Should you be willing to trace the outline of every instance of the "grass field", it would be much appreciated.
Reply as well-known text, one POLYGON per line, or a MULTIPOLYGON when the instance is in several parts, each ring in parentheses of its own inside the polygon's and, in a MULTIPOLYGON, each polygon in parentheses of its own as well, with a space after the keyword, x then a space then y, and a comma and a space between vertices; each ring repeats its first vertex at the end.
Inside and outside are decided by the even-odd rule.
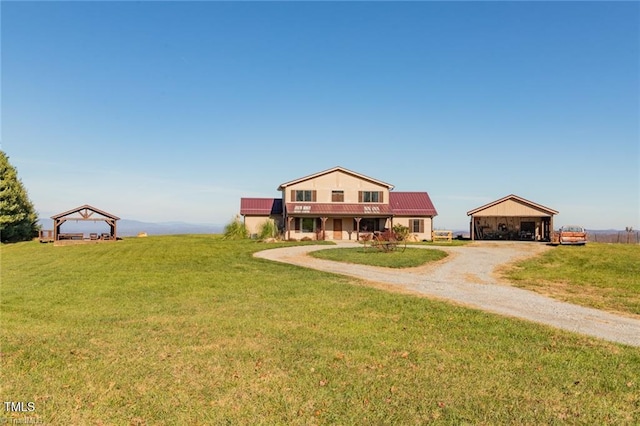
POLYGON ((584 246, 560 246, 546 252, 541 256, 517 263, 514 267, 505 269, 505 276, 517 286, 533 290, 566 301, 609 311, 636 315, 640 315, 640 245, 590 243, 584 246))
POLYGON ((51 424, 98 425, 253 424, 500 424, 638 424, 640 420, 640 349, 612 344, 558 330, 409 295, 387 293, 338 276, 252 258, 255 251, 282 245, 224 240, 210 236, 170 236, 122 240, 116 243, 63 247, 26 243, 2 246, 1 295, 2 401, 35 402, 35 411, 25 415, 51 424))
POLYGON ((311 252, 310 255, 317 258, 351 263, 394 268, 405 268, 418 266, 445 258, 448 254, 441 250, 427 250, 413 249, 409 248, 404 250, 400 249, 390 252, 386 252, 370 247, 367 248, 361 247, 355 248, 335 248, 311 252))

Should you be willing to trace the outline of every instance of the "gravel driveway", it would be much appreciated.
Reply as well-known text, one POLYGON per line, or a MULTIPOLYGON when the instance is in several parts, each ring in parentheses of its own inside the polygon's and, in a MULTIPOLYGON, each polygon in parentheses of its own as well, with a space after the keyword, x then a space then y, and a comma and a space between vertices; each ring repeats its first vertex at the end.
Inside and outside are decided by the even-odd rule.
MULTIPOLYGON (((404 269, 392 269, 317 259, 307 255, 308 252, 339 247, 359 247, 358 243, 343 243, 333 246, 301 246, 272 249, 258 252, 253 256, 269 260, 287 263, 386 284, 401 290, 407 290, 437 298, 444 299, 487 311, 528 320, 611 341, 640 347, 640 320, 616 315, 595 309, 583 307, 559 301, 525 290, 499 283, 494 273, 496 267, 526 257, 532 256, 550 248, 542 244, 521 242, 477 242, 467 246, 451 247, 433 247, 450 253, 446 259, 420 267, 404 269)), ((424 249, 432 249, 432 247, 415 246, 424 249)))

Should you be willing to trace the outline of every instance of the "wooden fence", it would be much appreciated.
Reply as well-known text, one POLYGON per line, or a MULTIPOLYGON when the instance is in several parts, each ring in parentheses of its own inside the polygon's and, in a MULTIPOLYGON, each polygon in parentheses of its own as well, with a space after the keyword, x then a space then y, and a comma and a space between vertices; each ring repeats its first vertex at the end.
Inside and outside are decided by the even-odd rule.
POLYGON ((608 243, 633 244, 640 244, 640 231, 635 230, 632 232, 621 231, 605 232, 591 232, 587 231, 587 241, 591 242, 608 243))

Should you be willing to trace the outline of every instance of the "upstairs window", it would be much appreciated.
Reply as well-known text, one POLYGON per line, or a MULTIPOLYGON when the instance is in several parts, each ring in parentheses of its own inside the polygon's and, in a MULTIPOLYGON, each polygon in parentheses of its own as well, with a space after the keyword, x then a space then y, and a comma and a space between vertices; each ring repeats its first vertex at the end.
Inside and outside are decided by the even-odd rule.
POLYGON ((316 202, 316 190, 291 190, 291 198, 292 202, 316 202))
POLYGON ((370 203, 382 203, 383 201, 383 192, 381 191, 359 191, 359 202, 370 203))
POLYGON ((344 202, 344 191, 340 190, 336 190, 332 191, 332 202, 344 202))

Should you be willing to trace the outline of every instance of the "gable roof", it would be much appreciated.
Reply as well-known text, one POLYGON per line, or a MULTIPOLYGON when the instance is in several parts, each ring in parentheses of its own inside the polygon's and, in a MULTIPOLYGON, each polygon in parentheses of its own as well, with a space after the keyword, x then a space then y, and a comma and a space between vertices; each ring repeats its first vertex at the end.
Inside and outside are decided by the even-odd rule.
POLYGON ((559 212, 548 207, 535 203, 531 201, 518 196, 514 194, 510 194, 502 198, 484 205, 472 210, 468 211, 466 215, 471 216, 481 211, 506 201, 511 200, 518 202, 527 206, 544 212, 550 215, 554 215, 559 213, 559 212))
POLYGON ((277 189, 279 192, 288 186, 309 180, 327 174, 339 171, 370 182, 383 186, 385 186, 390 190, 394 188, 394 186, 388 183, 363 175, 340 166, 337 166, 330 169, 326 170, 310 175, 287 182, 281 184, 277 189))
POLYGON ((436 216, 437 212, 427 192, 389 192, 389 204, 394 215, 421 216, 436 216))
MULTIPOLYGON (((80 206, 62 213, 53 216, 50 218, 55 220, 76 213, 78 213, 84 210, 88 210, 103 216, 109 219, 116 220, 120 220, 120 218, 116 216, 96 208, 90 205, 87 204, 80 206)), ((86 217, 81 213, 82 218, 78 218, 77 220, 88 220, 90 214, 86 217)))
POLYGON ((240 215, 275 215, 282 214, 282 199, 276 198, 241 198, 241 202, 240 215))

